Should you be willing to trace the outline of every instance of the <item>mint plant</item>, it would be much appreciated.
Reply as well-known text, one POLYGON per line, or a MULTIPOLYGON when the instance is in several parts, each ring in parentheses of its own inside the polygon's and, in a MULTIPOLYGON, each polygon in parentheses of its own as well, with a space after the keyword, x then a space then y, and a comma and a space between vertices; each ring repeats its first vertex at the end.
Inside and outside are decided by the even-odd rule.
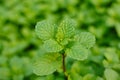
POLYGON ((94 46, 95 42, 95 36, 92 34, 88 32, 83 32, 79 31, 76 27, 76 22, 74 20, 67 18, 63 19, 59 25, 54 24, 53 25, 51 21, 47 20, 42 21, 37 23, 35 29, 35 31, 38 37, 43 41, 43 45, 41 45, 41 51, 39 52, 43 53, 43 54, 39 56, 40 57, 36 59, 33 65, 33 72, 37 75, 43 76, 44 75, 48 75, 54 72, 62 66, 64 74, 65 74, 65 76, 66 80, 68 76, 66 71, 65 62, 65 57, 67 56, 74 59, 79 60, 83 60, 87 59, 88 55, 90 52, 90 50, 89 49, 94 46))

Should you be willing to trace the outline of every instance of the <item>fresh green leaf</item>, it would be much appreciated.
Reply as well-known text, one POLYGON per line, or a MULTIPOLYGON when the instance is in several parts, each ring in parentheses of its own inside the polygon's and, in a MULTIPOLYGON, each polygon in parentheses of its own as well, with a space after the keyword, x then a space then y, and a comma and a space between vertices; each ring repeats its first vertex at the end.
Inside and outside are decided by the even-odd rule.
POLYGON ((33 66, 33 72, 37 75, 42 75, 40 76, 47 75, 48 75, 54 72, 60 67, 62 62, 60 61, 62 61, 62 57, 57 53, 47 53, 44 55, 39 57, 41 58, 37 59, 36 60, 33 66))
POLYGON ((7 67, 0 67, 0 80, 9 80, 10 76, 11 76, 10 69, 7 67))
POLYGON ((66 38, 59 43, 64 46, 68 44, 69 43, 69 39, 67 38, 66 38))
POLYGON ((102 80, 104 79, 98 76, 96 79, 97 80, 102 80))
POLYGON ((82 32, 80 33, 75 36, 75 41, 79 42, 79 43, 87 48, 90 48, 94 46, 95 42, 95 36, 92 34, 88 32, 82 32))
POLYGON ((45 21, 38 22, 36 25, 35 29, 36 33, 40 39, 45 40, 49 39, 54 37, 55 31, 55 25, 50 22, 51 21, 43 20, 45 21))
POLYGON ((12 80, 23 80, 24 79, 24 75, 20 74, 22 75, 14 75, 12 80))
POLYGON ((62 46, 57 43, 58 42, 52 39, 48 39, 50 40, 46 40, 43 45, 42 47, 44 51, 45 49, 45 52, 58 52, 62 50, 63 49, 62 46))
POLYGON ((23 68, 24 66, 23 62, 21 58, 17 56, 15 56, 11 58, 10 63, 11 70, 16 74, 23 74, 24 70, 23 68))
MULTIPOLYGON (((36 80, 54 80, 54 75, 52 74, 45 76, 39 76, 33 79, 36 80)), ((57 77, 57 79, 58 79, 58 78, 57 77)))
POLYGON ((112 65, 113 69, 120 71, 120 63, 116 63, 118 64, 114 64, 113 67, 112 65))
POLYGON ((0 66, 4 66, 7 65, 7 57, 3 56, 0 56, 0 66))
POLYGON ((70 75, 68 76, 69 78, 69 80, 82 80, 82 76, 77 73, 78 72, 72 71, 70 75))
POLYGON ((90 73, 86 74, 83 78, 83 80, 96 80, 96 76, 93 74, 88 74, 90 73))
POLYGON ((120 37, 120 23, 117 23, 115 27, 118 37, 120 37))
POLYGON ((74 59, 81 60, 83 60, 87 58, 89 53, 89 50, 85 48, 84 47, 79 45, 77 45, 73 46, 71 49, 67 49, 66 52, 68 56, 74 59))
POLYGON ((31 75, 33 72, 32 70, 32 66, 31 59, 27 57, 23 57, 22 60, 23 60, 24 70, 24 75, 27 76, 31 75))
POLYGON ((76 25, 74 20, 66 18, 66 19, 63 20, 60 24, 58 28, 57 35, 56 36, 58 40, 58 41, 62 41, 63 39, 72 37, 75 33, 75 25, 76 25))
POLYGON ((115 49, 113 48, 107 48, 105 52, 104 51, 104 55, 107 61, 110 62, 115 63, 119 63, 119 58, 117 54, 115 49))
POLYGON ((105 69, 104 74, 104 75, 106 79, 107 80, 119 80, 119 76, 117 72, 111 69, 105 69))

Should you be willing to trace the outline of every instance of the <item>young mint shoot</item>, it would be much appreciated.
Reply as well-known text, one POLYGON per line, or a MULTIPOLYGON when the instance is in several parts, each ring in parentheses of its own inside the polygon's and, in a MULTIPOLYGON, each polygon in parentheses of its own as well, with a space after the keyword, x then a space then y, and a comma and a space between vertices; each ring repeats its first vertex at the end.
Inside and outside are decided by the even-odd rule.
POLYGON ((89 49, 94 46, 95 42, 95 36, 92 34, 88 32, 81 32, 77 30, 76 26, 76 22, 73 20, 69 18, 65 18, 59 25, 52 24, 51 21, 47 20, 42 21, 37 23, 35 29, 35 31, 38 37, 43 41, 43 45, 41 45, 41 48, 44 52, 44 54, 40 56, 39 57, 34 63, 33 68, 33 72, 37 75, 38 75, 42 76, 51 74, 61 67, 61 66, 63 67, 63 71, 67 79, 68 75, 66 75, 65 61, 65 57, 67 56, 74 59, 79 60, 83 60, 87 59, 88 55, 90 51, 89 49))

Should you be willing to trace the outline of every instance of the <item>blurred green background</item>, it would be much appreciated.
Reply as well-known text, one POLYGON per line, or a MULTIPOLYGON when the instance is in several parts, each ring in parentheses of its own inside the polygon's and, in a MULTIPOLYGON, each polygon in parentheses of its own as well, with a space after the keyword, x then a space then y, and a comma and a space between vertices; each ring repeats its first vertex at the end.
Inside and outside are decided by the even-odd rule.
POLYGON ((79 29, 82 30, 88 31, 92 33, 96 36, 96 44, 91 50, 91 54, 90 54, 88 59, 84 61, 77 61, 67 58, 67 70, 69 73, 69 77, 73 80, 120 80, 120 0, 0 0, 0 80, 64 80, 63 77, 61 70, 56 71, 55 73, 47 76, 43 76, 41 77, 36 75, 32 73, 32 63, 34 58, 39 51, 39 48, 41 44, 41 42, 36 35, 34 29, 37 22, 46 19, 51 19, 55 22, 57 22, 66 16, 69 16, 75 20, 79 29))

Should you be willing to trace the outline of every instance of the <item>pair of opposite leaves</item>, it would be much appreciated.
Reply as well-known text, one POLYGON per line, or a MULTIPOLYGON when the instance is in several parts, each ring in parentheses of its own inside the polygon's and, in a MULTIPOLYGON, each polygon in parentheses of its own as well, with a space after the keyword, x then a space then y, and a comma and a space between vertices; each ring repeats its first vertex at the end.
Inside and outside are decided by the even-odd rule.
POLYGON ((33 68, 33 72, 38 75, 47 75, 52 73, 58 69, 61 65, 62 64, 62 60, 61 51, 64 51, 67 56, 72 58, 75 59, 79 60, 83 60, 87 58, 89 53, 89 48, 91 48, 95 43, 95 36, 88 32, 80 32, 76 29, 76 25, 74 20, 67 18, 66 17, 59 25, 59 26, 56 25, 51 23, 51 21, 47 20, 42 21, 37 23, 36 27, 35 28, 36 33, 40 39, 44 42, 42 46, 41 45, 42 50, 46 53, 44 55, 40 56, 40 58, 35 61, 33 68))

